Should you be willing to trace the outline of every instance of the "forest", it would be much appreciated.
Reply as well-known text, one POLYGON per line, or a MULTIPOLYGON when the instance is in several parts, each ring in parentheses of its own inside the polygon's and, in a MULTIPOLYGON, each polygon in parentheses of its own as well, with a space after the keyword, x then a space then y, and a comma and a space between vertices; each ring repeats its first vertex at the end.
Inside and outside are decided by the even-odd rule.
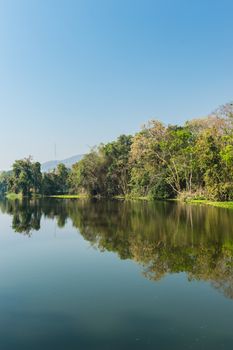
POLYGON ((21 194, 26 197, 37 195, 46 196, 50 195, 79 194, 95 197, 146 197, 152 199, 206 199, 220 201, 233 201, 233 103, 226 103, 211 114, 204 118, 189 120, 182 125, 166 125, 157 120, 152 120, 134 135, 121 135, 115 141, 95 147, 70 169, 66 168, 63 164, 59 164, 53 171, 46 173, 41 173, 41 166, 39 162, 34 162, 31 157, 15 161, 11 171, 0 173, 0 194, 12 193, 21 194))

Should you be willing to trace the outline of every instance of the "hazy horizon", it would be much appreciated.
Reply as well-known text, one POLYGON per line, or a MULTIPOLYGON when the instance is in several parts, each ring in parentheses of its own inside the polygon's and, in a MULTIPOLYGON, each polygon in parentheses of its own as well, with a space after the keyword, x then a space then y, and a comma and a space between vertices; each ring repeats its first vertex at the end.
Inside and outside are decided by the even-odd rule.
POLYGON ((221 104, 232 100, 233 80, 232 41, 233 27, 232 16, 233 2, 228 0, 216 1, 211 0, 190 2, 184 0, 170 1, 159 0, 155 1, 105 0, 55 1, 1 0, 0 5, 0 48, 1 96, 0 111, 1 139, 0 170, 9 169, 14 160, 32 155, 34 159, 43 162, 51 160, 55 157, 54 145, 56 144, 56 159, 62 159, 87 152, 91 147, 100 143, 111 141, 121 134, 132 134, 139 130, 141 125, 154 117, 166 123, 180 124, 189 119, 207 115, 221 104))

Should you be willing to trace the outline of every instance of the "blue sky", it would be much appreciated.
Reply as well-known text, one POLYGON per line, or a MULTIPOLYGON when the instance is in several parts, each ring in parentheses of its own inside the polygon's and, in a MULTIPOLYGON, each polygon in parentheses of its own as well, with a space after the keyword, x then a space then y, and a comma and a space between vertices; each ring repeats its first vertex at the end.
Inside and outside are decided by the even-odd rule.
POLYGON ((1 128, 0 145, 0 169, 8 169, 14 160, 29 155, 42 162, 54 158, 54 144, 57 144, 57 158, 61 159, 76 154, 87 152, 91 146, 112 140, 122 133, 134 133, 148 120, 154 118, 159 119, 166 123, 181 123, 187 119, 208 114, 220 104, 233 100, 233 0, 227 0, 47 0, 0 0, 0 124, 1 128))

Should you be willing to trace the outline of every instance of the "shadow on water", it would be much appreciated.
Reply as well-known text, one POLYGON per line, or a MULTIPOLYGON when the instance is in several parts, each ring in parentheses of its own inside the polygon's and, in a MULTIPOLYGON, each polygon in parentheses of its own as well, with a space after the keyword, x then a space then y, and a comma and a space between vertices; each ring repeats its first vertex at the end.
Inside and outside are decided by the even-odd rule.
POLYGON ((229 298, 233 298, 233 212, 226 209, 215 208, 163 202, 150 203, 144 202, 118 201, 72 200, 67 200, 45 199, 47 200, 15 201, 1 200, 0 205, 0 211, 12 215, 12 227, 15 232, 31 236, 35 230, 40 230, 41 217, 45 217, 55 221, 60 228, 65 227, 68 218, 85 239, 98 249, 114 252, 122 259, 131 259, 142 266, 144 275, 151 280, 159 280, 167 274, 185 272, 189 280, 202 280, 210 282, 215 288, 222 292, 229 298))

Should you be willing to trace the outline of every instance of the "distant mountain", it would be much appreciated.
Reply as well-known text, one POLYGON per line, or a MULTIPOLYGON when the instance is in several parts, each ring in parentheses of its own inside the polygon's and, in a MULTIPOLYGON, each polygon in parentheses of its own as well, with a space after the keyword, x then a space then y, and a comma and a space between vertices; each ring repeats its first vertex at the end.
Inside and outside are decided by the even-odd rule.
POLYGON ((48 161, 42 164, 41 165, 41 171, 44 172, 48 172, 54 170, 57 166, 58 164, 63 163, 66 167, 71 168, 73 164, 74 164, 79 161, 83 158, 83 155, 76 155, 69 158, 61 160, 54 160, 48 161))

